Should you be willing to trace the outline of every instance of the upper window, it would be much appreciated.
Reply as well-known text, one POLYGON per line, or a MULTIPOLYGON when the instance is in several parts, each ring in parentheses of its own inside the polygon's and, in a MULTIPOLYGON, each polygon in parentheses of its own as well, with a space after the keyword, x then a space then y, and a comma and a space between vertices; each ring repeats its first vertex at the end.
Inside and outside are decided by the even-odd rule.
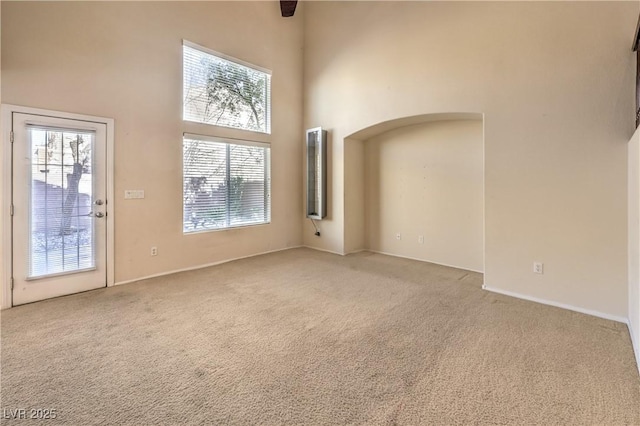
POLYGON ((265 133, 270 133, 270 85, 271 75, 270 71, 233 59, 194 44, 185 41, 183 45, 183 102, 183 120, 265 133))

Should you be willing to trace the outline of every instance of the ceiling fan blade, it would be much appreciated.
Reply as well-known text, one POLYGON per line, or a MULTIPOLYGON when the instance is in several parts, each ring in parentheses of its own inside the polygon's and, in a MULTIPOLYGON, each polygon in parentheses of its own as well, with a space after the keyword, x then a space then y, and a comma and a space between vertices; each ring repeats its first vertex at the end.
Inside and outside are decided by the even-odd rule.
POLYGON ((297 4, 297 0, 291 1, 280 0, 280 5, 282 16, 283 17, 291 17, 294 15, 297 4))

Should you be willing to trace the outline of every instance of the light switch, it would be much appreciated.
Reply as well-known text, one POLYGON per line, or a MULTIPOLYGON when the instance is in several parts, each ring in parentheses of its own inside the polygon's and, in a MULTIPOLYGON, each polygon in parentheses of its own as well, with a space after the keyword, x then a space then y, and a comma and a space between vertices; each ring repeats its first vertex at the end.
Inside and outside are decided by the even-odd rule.
POLYGON ((143 190, 125 190, 124 193, 124 198, 127 199, 144 199, 145 195, 143 190))

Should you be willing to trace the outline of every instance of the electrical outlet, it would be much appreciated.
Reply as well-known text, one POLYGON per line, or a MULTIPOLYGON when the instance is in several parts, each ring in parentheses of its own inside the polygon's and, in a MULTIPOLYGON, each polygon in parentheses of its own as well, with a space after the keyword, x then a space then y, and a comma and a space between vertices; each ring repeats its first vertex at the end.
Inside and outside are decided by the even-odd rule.
POLYGON ((151 246, 151 256, 157 256, 158 252, 158 251, 157 247, 153 246, 152 248, 151 246))
POLYGON ((396 233, 396 240, 401 240, 401 233, 396 233))
POLYGON ((534 262, 533 265, 533 272, 537 274, 542 274, 544 273, 543 264, 542 262, 534 262))
POLYGON ((420 244, 424 244, 424 237, 423 235, 419 235, 418 238, 418 243, 420 244))

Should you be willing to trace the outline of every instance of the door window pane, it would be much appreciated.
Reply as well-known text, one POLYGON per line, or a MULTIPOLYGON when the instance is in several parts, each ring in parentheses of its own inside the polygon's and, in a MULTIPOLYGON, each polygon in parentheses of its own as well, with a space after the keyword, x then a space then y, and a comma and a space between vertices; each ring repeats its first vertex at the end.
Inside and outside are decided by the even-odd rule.
POLYGON ((49 275, 88 269, 95 267, 92 207, 92 150, 95 136, 92 132, 39 128, 30 126, 28 130, 31 156, 30 197, 30 229, 29 278, 36 278, 49 275))

